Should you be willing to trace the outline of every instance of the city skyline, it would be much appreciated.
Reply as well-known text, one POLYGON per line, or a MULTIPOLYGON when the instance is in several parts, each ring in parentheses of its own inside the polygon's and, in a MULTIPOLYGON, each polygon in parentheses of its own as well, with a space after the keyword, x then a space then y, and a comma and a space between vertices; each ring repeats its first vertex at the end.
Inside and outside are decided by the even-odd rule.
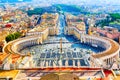
POLYGON ((114 0, 93 0, 45 0, 0 0, 0 80, 58 80, 120 80, 120 4, 119 6, 120 1, 114 0))

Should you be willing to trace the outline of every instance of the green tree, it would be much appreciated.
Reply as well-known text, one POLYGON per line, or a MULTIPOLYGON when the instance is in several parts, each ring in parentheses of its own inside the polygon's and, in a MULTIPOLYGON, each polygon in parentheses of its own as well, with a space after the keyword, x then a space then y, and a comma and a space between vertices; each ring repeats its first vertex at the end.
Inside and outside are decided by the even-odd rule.
POLYGON ((114 21, 118 19, 120 19, 120 14, 118 13, 111 13, 110 16, 112 19, 112 21, 114 21))
POLYGON ((14 32, 16 33, 9 34, 5 39, 7 42, 17 39, 17 38, 21 37, 21 33, 19 32, 14 32))
POLYGON ((36 8, 33 10, 29 10, 28 9, 27 14, 31 16, 31 15, 36 14, 38 15, 43 13, 43 9, 41 8, 36 8))

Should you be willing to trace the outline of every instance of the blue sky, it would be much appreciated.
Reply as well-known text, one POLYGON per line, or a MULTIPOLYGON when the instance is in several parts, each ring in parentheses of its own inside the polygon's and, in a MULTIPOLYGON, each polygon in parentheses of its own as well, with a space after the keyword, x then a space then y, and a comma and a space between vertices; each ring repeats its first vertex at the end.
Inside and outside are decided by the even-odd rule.
POLYGON ((116 4, 120 4, 120 0, 32 0, 38 2, 39 1, 44 2, 48 2, 46 1, 50 2, 63 3, 78 3, 85 2, 91 4, 95 4, 93 3, 98 4, 96 3, 100 4, 99 3, 105 4, 107 3, 116 4))
MULTIPOLYGON (((65 3, 66 4, 67 3, 67 4, 79 4, 79 3, 88 3, 88 4, 100 4, 100 3, 104 5, 104 4, 117 4, 120 5, 120 0, 31 0, 35 2, 46 2, 46 3, 53 3, 54 2, 54 3, 65 3)), ((16 0, 0 0, 0 1, 16 1, 16 0)), ((26 1, 26 0, 23 1, 26 1)), ((28 0, 27 0, 28 1, 28 0)))

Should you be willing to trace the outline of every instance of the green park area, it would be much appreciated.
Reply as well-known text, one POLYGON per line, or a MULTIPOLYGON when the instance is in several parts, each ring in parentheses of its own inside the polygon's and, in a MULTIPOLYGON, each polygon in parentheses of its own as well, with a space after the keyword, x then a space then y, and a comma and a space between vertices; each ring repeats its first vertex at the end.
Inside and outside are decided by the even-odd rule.
POLYGON ((120 25, 120 14, 118 13, 112 13, 114 14, 110 14, 111 18, 111 20, 110 24, 116 24, 120 25))
POLYGON ((100 27, 108 26, 112 24, 113 26, 115 24, 120 25, 120 14, 118 13, 110 13, 108 17, 105 17, 107 18, 103 20, 98 23, 96 23, 96 26, 102 26, 100 27))
POLYGON ((17 38, 21 37, 21 33, 19 32, 14 32, 16 33, 9 34, 5 39, 7 42, 17 39, 17 38))

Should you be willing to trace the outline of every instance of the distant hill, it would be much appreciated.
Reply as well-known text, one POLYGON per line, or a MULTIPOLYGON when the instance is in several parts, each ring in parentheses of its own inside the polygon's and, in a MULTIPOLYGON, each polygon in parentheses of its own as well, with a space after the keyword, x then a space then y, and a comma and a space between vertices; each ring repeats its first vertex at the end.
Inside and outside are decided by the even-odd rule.
POLYGON ((84 7, 82 7, 74 5, 58 4, 56 4, 51 6, 45 7, 36 8, 33 10, 29 10, 28 9, 27 14, 31 16, 31 15, 36 14, 37 15, 45 13, 45 12, 50 13, 70 13, 75 15, 84 14, 88 14, 90 13, 86 11, 84 7))
POLYGON ((0 0, 0 3, 4 3, 8 2, 12 3, 17 2, 23 1, 21 2, 31 1, 33 0, 0 0))

